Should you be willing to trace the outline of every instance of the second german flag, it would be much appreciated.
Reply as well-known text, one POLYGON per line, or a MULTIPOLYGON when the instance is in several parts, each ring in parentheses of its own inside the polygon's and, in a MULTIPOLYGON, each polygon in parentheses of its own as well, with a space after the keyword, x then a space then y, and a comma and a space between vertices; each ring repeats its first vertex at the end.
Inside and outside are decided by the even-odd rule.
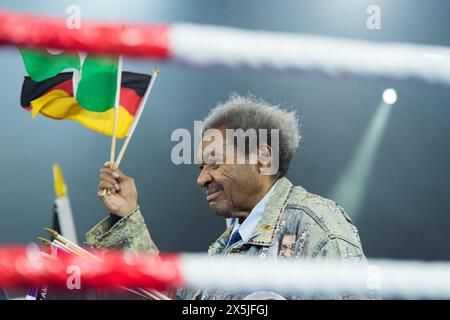
MULTIPOLYGON (((40 113, 47 117, 60 120, 63 119, 68 119, 76 121, 91 129, 104 134, 109 135, 113 135, 114 107, 101 112, 88 110, 82 107, 74 96, 73 91, 73 72, 64 72, 42 81, 34 81, 29 77, 25 77, 21 94, 21 103, 22 107, 28 110, 32 110, 33 117, 40 113)), ((141 101, 150 82, 151 76, 144 74, 128 72, 122 72, 119 106, 119 118, 117 134, 118 139, 126 136, 127 132, 132 125, 135 116, 138 110, 141 105, 141 101)))

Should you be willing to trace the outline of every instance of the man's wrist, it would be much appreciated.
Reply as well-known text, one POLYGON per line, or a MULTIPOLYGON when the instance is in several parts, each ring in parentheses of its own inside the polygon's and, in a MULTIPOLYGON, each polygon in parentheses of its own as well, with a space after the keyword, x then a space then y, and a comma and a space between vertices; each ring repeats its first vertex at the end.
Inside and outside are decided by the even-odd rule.
POLYGON ((112 213, 110 213, 109 216, 109 225, 110 229, 112 227, 124 217, 122 217, 112 213))
POLYGON ((138 204, 134 209, 125 215, 124 216, 120 215, 110 212, 109 218, 109 222, 110 228, 112 227, 123 218, 131 215, 140 209, 138 204))
POLYGON ((132 214, 138 210, 139 210, 139 205, 134 205, 136 206, 131 207, 131 210, 130 208, 118 210, 115 212, 109 212, 115 215, 124 218, 122 217, 126 217, 132 214))

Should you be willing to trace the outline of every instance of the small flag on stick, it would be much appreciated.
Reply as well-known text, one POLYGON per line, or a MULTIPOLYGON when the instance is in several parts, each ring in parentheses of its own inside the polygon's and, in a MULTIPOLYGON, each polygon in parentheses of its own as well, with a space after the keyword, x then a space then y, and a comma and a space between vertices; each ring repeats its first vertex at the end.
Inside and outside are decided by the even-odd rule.
POLYGON ((61 169, 59 165, 55 164, 53 166, 54 185, 55 193, 55 199, 53 219, 53 226, 55 230, 56 230, 65 237, 75 243, 78 243, 77 239, 75 226, 72 212, 68 195, 67 191, 67 187, 64 181, 61 169))

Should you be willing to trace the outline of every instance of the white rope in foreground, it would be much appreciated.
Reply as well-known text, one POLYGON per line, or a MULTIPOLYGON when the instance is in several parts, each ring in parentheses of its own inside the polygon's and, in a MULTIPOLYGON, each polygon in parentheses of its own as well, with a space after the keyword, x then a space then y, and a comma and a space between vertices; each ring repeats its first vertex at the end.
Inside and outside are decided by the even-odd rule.
POLYGON ((159 290, 182 288, 220 289, 227 293, 255 293, 263 291, 271 291, 288 296, 293 295, 306 298, 318 295, 322 297, 351 296, 410 299, 414 298, 427 299, 431 298, 446 299, 450 298, 450 262, 425 262, 382 260, 369 260, 369 262, 327 262, 321 259, 312 260, 296 259, 275 260, 274 258, 238 257, 233 255, 219 258, 196 254, 142 254, 136 255, 126 251, 102 251, 101 254, 85 251, 87 256, 62 252, 55 258, 46 258, 38 248, 12 247, 0 247, 0 287, 8 288, 26 285, 31 286, 46 284, 52 287, 67 287, 68 277, 72 275, 67 273, 68 268, 79 270, 80 282, 84 288, 104 289, 121 287, 134 288, 149 288, 159 290))
POLYGON ((396 43, 384 43, 306 35, 270 32, 250 31, 234 28, 181 24, 176 24, 171 27, 170 36, 170 47, 171 57, 186 64, 197 66, 224 66, 230 68, 246 67, 263 70, 268 69, 284 71, 316 71, 335 76, 341 74, 356 75, 362 77, 372 77, 405 80, 412 78, 432 83, 438 83, 450 85, 450 48, 446 47, 396 43))
POLYGON ((371 291, 376 297, 409 299, 418 298, 422 299, 427 298, 439 299, 450 298, 450 263, 438 262, 405 262, 385 260, 371 260, 367 263, 354 264, 346 263, 324 263, 296 260, 272 261, 227 257, 226 259, 214 260, 204 256, 190 255, 182 255, 180 265, 185 282, 190 286, 204 288, 216 288, 236 292, 242 291, 273 290, 281 293, 294 292, 311 296, 318 293, 325 293, 331 296, 343 293, 356 293, 367 294, 371 291))

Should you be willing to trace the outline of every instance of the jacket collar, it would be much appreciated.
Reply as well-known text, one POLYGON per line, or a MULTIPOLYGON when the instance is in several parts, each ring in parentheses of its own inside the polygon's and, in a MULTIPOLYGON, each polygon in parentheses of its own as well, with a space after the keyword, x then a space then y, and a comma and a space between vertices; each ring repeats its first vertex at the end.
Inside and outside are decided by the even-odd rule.
MULTIPOLYGON (((286 177, 280 178, 269 199, 265 208, 264 213, 253 231, 251 237, 246 243, 263 246, 270 246, 272 245, 283 213, 288 200, 292 193, 293 189, 293 185, 286 177)), ((225 231, 209 248, 208 253, 211 255, 224 251, 233 230, 233 225, 230 225, 225 231)))

